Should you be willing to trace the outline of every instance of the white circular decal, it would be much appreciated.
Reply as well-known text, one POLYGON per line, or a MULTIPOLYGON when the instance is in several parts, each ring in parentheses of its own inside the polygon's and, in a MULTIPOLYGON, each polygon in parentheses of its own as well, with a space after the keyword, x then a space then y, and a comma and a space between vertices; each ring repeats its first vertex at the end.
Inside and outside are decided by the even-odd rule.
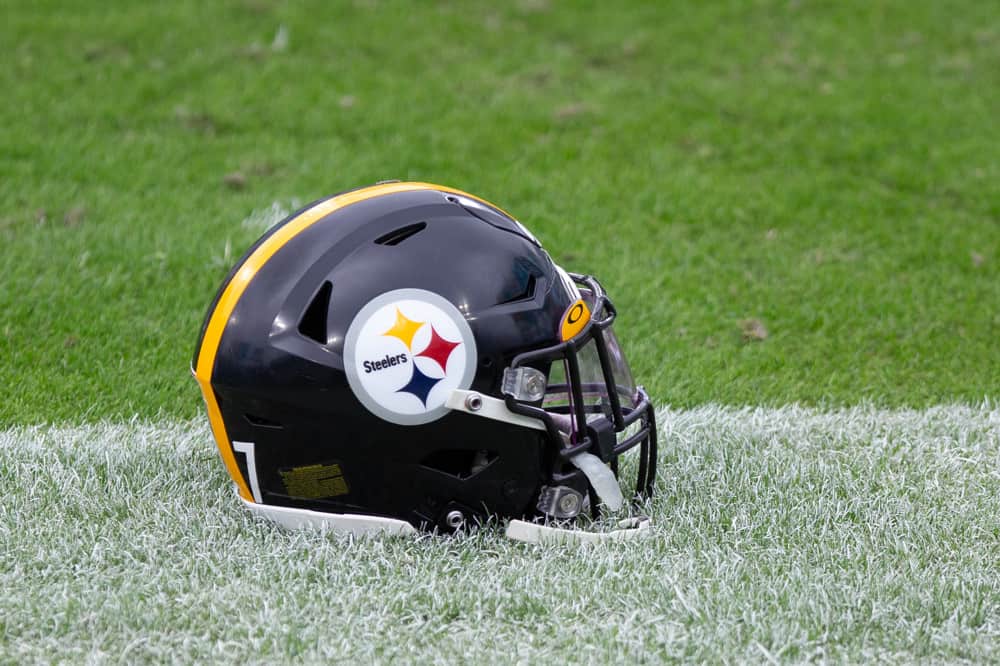
POLYGON ((476 348, 471 329, 457 308, 438 294, 420 289, 399 289, 380 295, 364 306, 352 322, 346 334, 344 352, 344 365, 350 386, 357 397, 372 413, 388 421, 403 425, 415 425, 434 421, 448 412, 445 402, 452 390, 470 388, 476 369, 476 348))

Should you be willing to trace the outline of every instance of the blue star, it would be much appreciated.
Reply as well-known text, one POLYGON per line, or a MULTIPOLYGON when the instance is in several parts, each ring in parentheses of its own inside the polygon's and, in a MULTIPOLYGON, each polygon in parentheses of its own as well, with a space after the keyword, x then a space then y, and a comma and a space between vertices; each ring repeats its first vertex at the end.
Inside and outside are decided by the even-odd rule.
POLYGON ((410 381, 396 392, 407 392, 419 398, 426 408, 426 400, 430 392, 435 385, 442 380, 429 377, 420 371, 414 362, 413 367, 413 374, 410 381))

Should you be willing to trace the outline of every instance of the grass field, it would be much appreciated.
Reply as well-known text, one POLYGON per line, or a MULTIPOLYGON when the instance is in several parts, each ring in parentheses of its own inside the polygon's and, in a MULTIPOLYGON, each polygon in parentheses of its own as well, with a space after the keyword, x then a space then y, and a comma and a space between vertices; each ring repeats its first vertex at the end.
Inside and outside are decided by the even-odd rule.
POLYGON ((494 526, 467 537, 353 541, 317 533, 287 533, 255 520, 237 504, 202 421, 17 429, 0 434, 0 481, 14 490, 0 507, 0 611, 4 656, 9 662, 98 662, 363 663, 383 661, 458 663, 632 663, 669 661, 964 661, 993 662, 1000 649, 998 479, 1000 411, 992 406, 887 412, 865 407, 826 412, 790 407, 777 410, 706 407, 660 413, 667 440, 660 495, 646 507, 656 524, 652 539, 590 547, 536 547, 509 541, 494 526))
POLYGON ((991 2, 625 2, 270 2, 83 3, 13 0, 0 11, 0 388, 0 585, 0 662, 417 660, 580 661, 992 661, 1000 659, 1000 491, 997 399, 1000 265, 1000 7, 991 2), (187 369, 203 313, 228 268, 281 211, 330 193, 390 178, 436 181, 492 199, 527 223, 562 265, 600 276, 621 311, 618 325, 635 371, 660 406, 664 436, 653 539, 592 549, 536 549, 504 542, 497 527, 454 540, 351 542, 319 534, 285 534, 251 520, 235 502, 203 421, 202 403, 187 369))
POLYGON ((944 3, 639 3, 560 6, 535 0, 497 9, 494 4, 296 3, 257 2, 141 4, 9 3, 0 34, 8 55, 0 65, 5 102, 0 108, 0 269, 5 278, 0 300, 0 384, 17 388, 0 405, 0 424, 199 414, 201 403, 186 370, 203 311, 228 268, 258 232, 239 223, 254 211, 393 177, 443 182, 488 197, 521 217, 567 267, 600 275, 619 303, 638 373, 661 402, 689 406, 706 402, 852 404, 862 397, 889 406, 981 399, 994 394, 1000 293, 1000 10, 990 2, 944 3), (758 319, 769 335, 761 344, 744 344, 740 321, 758 319))

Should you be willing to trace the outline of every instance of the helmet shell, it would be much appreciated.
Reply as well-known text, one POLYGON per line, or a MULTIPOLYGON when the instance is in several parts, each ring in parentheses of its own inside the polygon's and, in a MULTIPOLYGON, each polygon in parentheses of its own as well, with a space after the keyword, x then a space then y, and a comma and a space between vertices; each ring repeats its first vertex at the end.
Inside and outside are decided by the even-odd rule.
POLYGON ((218 292, 203 325, 192 367, 205 395, 220 451, 244 498, 249 500, 247 458, 235 454, 234 442, 254 442, 258 502, 324 511, 394 516, 416 525, 441 524, 442 516, 457 507, 466 515, 520 516, 528 512, 553 464, 539 431, 451 410, 426 423, 404 425, 386 420, 366 407, 352 388, 345 369, 345 338, 364 306, 390 291, 413 288, 438 295, 461 313, 476 342, 470 389, 499 399, 503 370, 518 353, 558 343, 561 317, 577 297, 560 277, 551 258, 525 229, 501 209, 459 191, 418 183, 389 183, 342 194, 311 204, 272 228, 240 260, 218 292))

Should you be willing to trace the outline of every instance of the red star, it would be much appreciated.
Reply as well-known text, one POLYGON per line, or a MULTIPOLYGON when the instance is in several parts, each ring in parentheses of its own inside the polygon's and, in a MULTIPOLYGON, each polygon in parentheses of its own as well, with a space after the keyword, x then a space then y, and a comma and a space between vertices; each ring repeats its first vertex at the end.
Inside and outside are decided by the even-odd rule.
POLYGON ((432 324, 431 333, 431 339, 427 347, 421 352, 415 355, 429 358, 436 362, 441 368, 443 372, 447 372, 446 368, 448 360, 453 350, 462 343, 448 341, 440 336, 432 324))

